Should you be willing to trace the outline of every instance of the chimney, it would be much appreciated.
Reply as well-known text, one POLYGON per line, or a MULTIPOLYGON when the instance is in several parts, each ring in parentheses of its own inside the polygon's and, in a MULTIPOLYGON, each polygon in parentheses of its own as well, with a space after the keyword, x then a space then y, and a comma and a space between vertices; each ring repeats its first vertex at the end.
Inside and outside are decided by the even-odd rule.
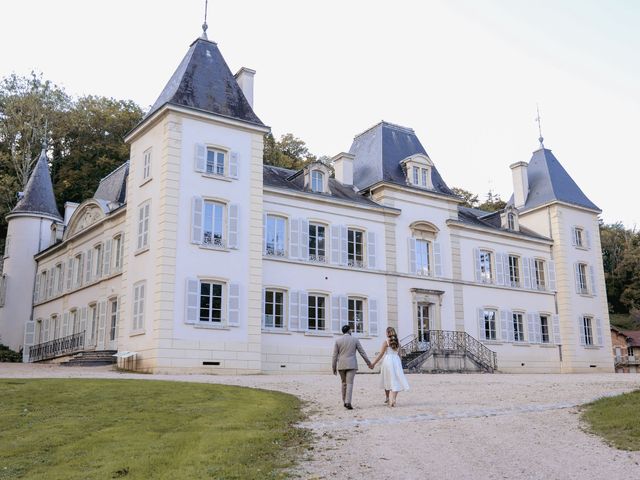
POLYGON ((65 207, 64 216, 64 224, 65 226, 69 224, 69 221, 71 217, 79 205, 79 203, 71 202, 65 202, 64 209, 65 207))
POLYGON ((514 207, 518 209, 522 208, 526 202, 529 190, 527 167, 528 167, 528 163, 520 161, 510 165, 512 171, 512 175, 514 188, 514 207))
POLYGON ((335 172, 335 179, 346 185, 353 185, 354 177, 354 170, 353 161, 355 156, 349 153, 341 152, 332 158, 332 160, 335 172))
POLYGON ((244 67, 242 67, 234 76, 249 104, 253 109, 254 101, 253 103, 254 97, 253 91, 254 89, 254 76, 257 71, 244 67))

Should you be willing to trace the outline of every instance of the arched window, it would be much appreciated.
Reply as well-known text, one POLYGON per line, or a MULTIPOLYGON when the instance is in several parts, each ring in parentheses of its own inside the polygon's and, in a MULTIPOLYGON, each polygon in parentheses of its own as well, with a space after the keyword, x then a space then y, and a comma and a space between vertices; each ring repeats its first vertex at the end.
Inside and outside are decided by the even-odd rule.
POLYGON ((311 173, 311 190, 314 192, 320 192, 320 193, 324 192, 324 173, 318 170, 313 170, 311 173))

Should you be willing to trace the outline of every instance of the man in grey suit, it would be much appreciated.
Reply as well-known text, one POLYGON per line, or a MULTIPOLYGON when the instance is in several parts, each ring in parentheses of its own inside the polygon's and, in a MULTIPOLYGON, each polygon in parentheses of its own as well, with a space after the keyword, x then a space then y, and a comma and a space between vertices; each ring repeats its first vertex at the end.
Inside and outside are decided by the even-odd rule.
POLYGON ((350 410, 353 409, 351 403, 354 378, 357 371, 357 363, 356 352, 357 350, 371 369, 371 363, 366 354, 358 339, 351 335, 351 329, 349 325, 344 325, 342 328, 343 336, 338 339, 335 344, 332 361, 333 374, 336 375, 339 371, 342 385, 342 398, 345 408, 350 410))

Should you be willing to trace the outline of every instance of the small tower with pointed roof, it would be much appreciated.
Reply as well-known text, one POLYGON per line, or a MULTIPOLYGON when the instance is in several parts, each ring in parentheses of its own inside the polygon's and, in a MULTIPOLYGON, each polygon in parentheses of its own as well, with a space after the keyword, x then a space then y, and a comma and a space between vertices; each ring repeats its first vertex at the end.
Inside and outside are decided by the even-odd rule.
POLYGON ((63 220, 57 208, 49 168, 45 147, 43 147, 22 196, 12 211, 7 215, 8 231, 5 246, 2 285, 2 298, 4 303, 0 311, 0 342, 15 350, 21 350, 25 337, 25 326, 33 326, 31 319, 33 294, 37 266, 34 255, 50 246, 53 225, 63 220))

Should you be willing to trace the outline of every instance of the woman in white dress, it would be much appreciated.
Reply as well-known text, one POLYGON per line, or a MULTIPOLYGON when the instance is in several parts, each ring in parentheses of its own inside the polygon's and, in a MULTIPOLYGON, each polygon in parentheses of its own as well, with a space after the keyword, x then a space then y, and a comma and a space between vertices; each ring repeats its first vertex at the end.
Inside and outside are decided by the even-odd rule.
POLYGON ((380 352, 372 364, 372 369, 382 359, 380 374, 381 374, 381 386, 385 391, 386 399, 384 403, 391 407, 395 407, 397 395, 399 391, 409 390, 409 385, 403 371, 401 360, 399 354, 399 341, 395 329, 389 326, 386 330, 386 339, 382 345, 380 352))

